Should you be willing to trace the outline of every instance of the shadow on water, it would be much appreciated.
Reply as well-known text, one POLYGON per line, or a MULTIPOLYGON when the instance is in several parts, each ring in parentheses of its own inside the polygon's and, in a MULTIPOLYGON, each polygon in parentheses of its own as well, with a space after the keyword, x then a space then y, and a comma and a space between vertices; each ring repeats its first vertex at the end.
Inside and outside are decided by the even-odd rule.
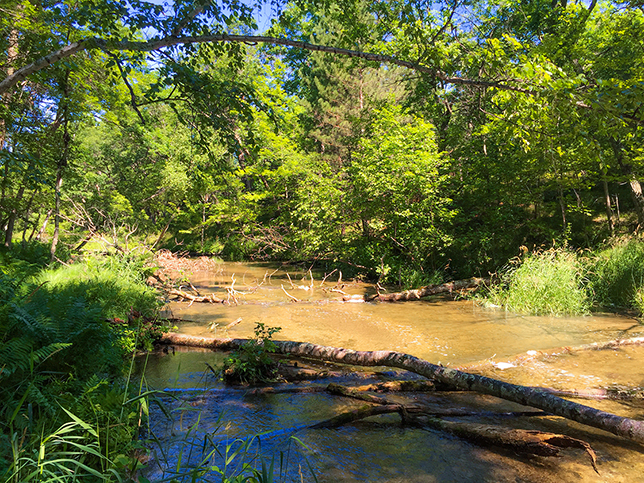
MULTIPOLYGON (((221 475, 212 467, 224 468, 227 455, 230 459, 227 475, 241 470, 244 461, 260 468, 262 456, 268 466, 274 457, 276 481, 365 482, 481 482, 644 481, 644 459, 641 446, 558 417, 520 417, 480 416, 471 422, 562 433, 588 441, 597 452, 600 475, 596 475, 582 450, 564 450, 559 458, 527 457, 505 450, 478 446, 439 431, 403 426, 398 415, 378 416, 335 429, 312 429, 308 426, 364 404, 323 393, 271 394, 251 395, 247 389, 224 387, 206 366, 220 367, 225 355, 211 351, 175 350, 149 355, 144 376, 148 386, 166 390, 150 408, 150 431, 158 441, 147 475, 152 482, 171 477, 178 466, 184 474, 194 467, 211 467, 197 481, 222 481, 221 475)), ((256 322, 282 327, 278 339, 298 340, 362 350, 391 349, 409 353, 436 362, 457 365, 494 357, 498 360, 531 350, 542 350, 611 339, 625 334, 638 335, 631 319, 608 316, 560 319, 515 316, 499 311, 484 310, 468 302, 429 301, 400 304, 338 304, 336 293, 321 290, 318 273, 314 292, 288 287, 304 303, 290 303, 281 288, 289 279, 283 274, 274 274, 272 280, 253 292, 252 287, 262 283, 266 267, 225 263, 216 274, 195 274, 193 282, 200 291, 209 292, 225 283, 229 285, 234 271, 237 290, 248 292, 237 306, 171 304, 172 313, 193 321, 181 325, 178 330, 192 335, 249 337, 256 322), (223 326, 241 317, 243 322, 222 334, 210 329, 215 321, 223 326)), ((502 371, 493 365, 482 371, 485 375, 524 385, 581 389, 620 385, 631 387, 644 386, 644 350, 638 346, 616 350, 586 352, 534 359, 502 371)), ((440 408, 453 407, 495 412, 520 411, 526 408, 496 398, 468 393, 405 394, 407 400, 440 408)), ((592 401, 586 404, 629 417, 644 418, 642 401, 592 401)), ((361 293, 369 289, 361 284, 348 284, 341 289, 348 293, 361 293)), ((301 274, 291 274, 294 288, 303 283, 301 274)), ((354 381, 347 375, 339 380, 350 386, 354 381)))

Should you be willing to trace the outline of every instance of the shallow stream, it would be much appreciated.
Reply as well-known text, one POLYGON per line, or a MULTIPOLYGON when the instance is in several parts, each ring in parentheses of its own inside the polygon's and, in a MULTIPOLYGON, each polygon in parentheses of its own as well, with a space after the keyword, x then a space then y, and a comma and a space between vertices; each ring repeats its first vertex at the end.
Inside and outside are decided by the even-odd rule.
MULTIPOLYGON (((483 412, 471 422, 561 433, 589 442, 597 454, 599 475, 594 472, 584 451, 568 448, 555 458, 520 455, 508 450, 480 446, 439 431, 403 426, 398 415, 379 416, 335 429, 308 429, 309 425, 365 403, 323 393, 249 394, 249 388, 225 388, 208 367, 219 368, 226 354, 173 347, 138 361, 147 386, 164 391, 151 406, 150 431, 159 441, 146 476, 152 481, 184 475, 192 468, 210 467, 197 481, 222 481, 214 466, 224 471, 227 450, 230 462, 225 471, 230 476, 247 461, 261 469, 260 454, 268 466, 273 458, 276 481, 365 482, 479 482, 644 481, 644 447, 558 417, 511 417, 490 415, 488 411, 520 411, 526 408, 488 396, 453 392, 389 395, 402 401, 414 400, 437 408, 466 408, 483 412)), ((282 329, 274 338, 362 350, 395 350, 445 365, 470 367, 478 373, 517 384, 567 390, 581 390, 616 387, 632 389, 644 387, 644 349, 640 346, 548 356, 549 349, 644 335, 644 328, 635 319, 606 315, 575 318, 524 317, 496 309, 485 309, 469 300, 449 301, 442 299, 400 303, 342 303, 341 296, 374 292, 373 285, 339 281, 337 271, 322 282, 325 274, 277 270, 266 265, 224 263, 188 275, 200 294, 214 293, 221 298, 230 298, 231 304, 170 303, 168 315, 182 319, 177 332, 210 337, 250 337, 257 322, 282 329), (493 364, 472 364, 491 358, 493 364), (512 357, 543 350, 521 359, 512 357), (231 298, 231 285, 238 304, 231 298)), ((629 401, 583 400, 578 402, 628 417, 644 420, 644 402, 640 399, 629 401)), ((405 376, 385 368, 378 374, 362 372, 336 376, 334 380, 349 385, 405 376)), ((307 387, 329 384, 326 380, 299 384, 307 387)))

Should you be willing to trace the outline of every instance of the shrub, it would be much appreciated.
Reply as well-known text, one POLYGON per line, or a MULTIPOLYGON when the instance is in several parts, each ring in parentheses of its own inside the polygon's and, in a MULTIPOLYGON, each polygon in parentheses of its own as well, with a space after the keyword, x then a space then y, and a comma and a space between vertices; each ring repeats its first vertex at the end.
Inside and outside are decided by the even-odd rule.
POLYGON ((505 284, 492 288, 488 297, 489 301, 495 304, 502 305, 508 310, 520 313, 555 316, 588 314, 591 302, 584 286, 585 280, 583 273, 583 267, 579 259, 575 254, 565 250, 557 250, 553 249, 532 254, 526 257, 518 267, 508 270, 502 277, 505 284))
POLYGON ((270 355, 276 352, 276 346, 271 340, 273 335, 282 329, 278 327, 267 327, 262 323, 257 323, 255 330, 255 338, 248 341, 237 350, 232 352, 230 356, 224 361, 223 370, 223 379, 228 383, 246 383, 253 384, 259 382, 267 382, 275 379, 277 371, 277 364, 270 355))

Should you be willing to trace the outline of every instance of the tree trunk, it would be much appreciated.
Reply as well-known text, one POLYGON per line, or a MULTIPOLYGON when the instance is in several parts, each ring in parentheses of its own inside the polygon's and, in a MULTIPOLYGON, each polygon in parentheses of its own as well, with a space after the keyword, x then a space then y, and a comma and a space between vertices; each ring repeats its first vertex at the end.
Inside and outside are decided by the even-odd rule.
POLYGON ((60 194, 62 183, 62 166, 59 165, 56 172, 55 198, 54 221, 54 233, 52 239, 50 251, 51 259, 52 263, 55 259, 55 257, 58 241, 59 241, 60 219, 60 194))
MULTIPOLYGON (((436 365, 407 354, 390 351, 356 351, 301 342, 285 341, 273 341, 278 351, 284 354, 320 360, 360 366, 380 366, 400 368, 451 386, 457 389, 473 391, 494 396, 523 405, 537 408, 574 421, 610 432, 616 435, 644 444, 644 422, 619 416, 559 398, 542 390, 508 383, 482 376, 466 373, 453 369, 436 365)), ((238 339, 212 339, 169 333, 163 336, 161 341, 178 345, 195 345, 199 347, 222 348, 228 349, 241 346, 245 341, 238 339)))
POLYGON ((629 183, 631 190, 631 194, 635 206, 638 219, 638 223, 640 227, 644 225, 644 197, 641 185, 639 181, 634 177, 630 178, 629 183))
POLYGON ((603 181, 603 185, 605 201, 606 210, 607 216, 607 220, 610 233, 612 236, 614 233, 614 229, 613 212, 611 204, 611 199, 608 187, 608 184, 605 178, 601 181, 603 181))
POLYGON ((644 196, 641 185, 639 181, 633 172, 632 166, 624 161, 624 153, 621 145, 617 140, 611 139, 611 143, 617 162, 620 167, 623 174, 628 178, 631 194, 637 217, 639 227, 644 226, 644 196))
MULTIPOLYGON (((14 65, 18 56, 18 49, 19 33, 17 29, 12 29, 9 35, 6 53, 6 59, 5 63, 6 67, 6 78, 12 77, 15 71, 14 65)), ((7 126, 4 118, 0 116, 0 151, 4 150, 7 137, 7 126)), ((10 100, 10 93, 4 93, 0 98, 3 103, 8 105, 10 100)), ((23 9, 23 5, 18 5, 17 8, 21 10, 23 9)))
MULTIPOLYGON (((51 208, 47 213, 44 221, 41 227, 36 236, 36 241, 40 241, 45 231, 52 212, 51 208)), ((32 237, 30 237, 30 241, 31 239, 32 237)), ((33 232, 32 235, 33 236, 33 232)))
POLYGON ((52 263, 55 259, 56 250, 59 239, 60 225, 60 196, 63 179, 63 173, 64 169, 67 165, 70 140, 69 129, 69 82, 70 70, 67 70, 63 82, 63 97, 61 101, 63 103, 62 110, 63 108, 62 120, 64 128, 63 131, 63 147, 61 156, 58 162, 56 173, 55 198, 54 225, 54 233, 50 250, 52 263))

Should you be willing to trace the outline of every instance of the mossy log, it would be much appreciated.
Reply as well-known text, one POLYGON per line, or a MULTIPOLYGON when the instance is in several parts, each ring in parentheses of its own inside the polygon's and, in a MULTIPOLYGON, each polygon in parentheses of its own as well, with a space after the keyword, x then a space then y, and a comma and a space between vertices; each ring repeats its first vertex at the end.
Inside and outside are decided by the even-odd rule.
MULTIPOLYGON (((473 391, 494 396, 523 405, 541 409, 555 415, 610 432, 618 436, 644 444, 644 422, 619 416, 563 399, 536 388, 517 385, 478 375, 471 374, 427 362, 414 356, 392 351, 358 351, 293 341, 273 341, 278 351, 284 354, 318 360, 361 366, 383 366, 404 369, 450 386, 456 389, 473 391)), ((239 339, 228 339, 222 340, 201 338, 176 334, 165 334, 162 340, 179 345, 190 345, 200 339, 198 347, 209 347, 216 348, 240 346, 244 341, 239 339)))

